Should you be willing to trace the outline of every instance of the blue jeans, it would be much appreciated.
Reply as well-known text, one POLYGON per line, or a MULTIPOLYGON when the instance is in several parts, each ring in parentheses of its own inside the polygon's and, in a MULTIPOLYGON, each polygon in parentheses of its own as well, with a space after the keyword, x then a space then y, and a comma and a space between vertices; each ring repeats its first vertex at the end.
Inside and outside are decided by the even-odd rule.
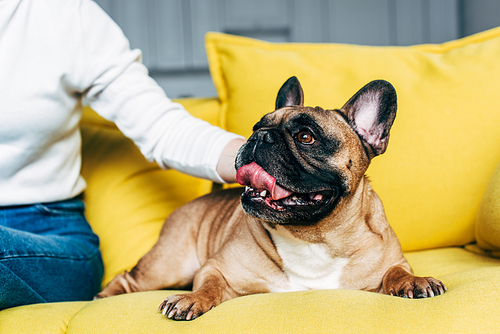
POLYGON ((57 202, 31 205, 0 207, 0 310, 11 307, 37 303, 65 301, 91 300, 95 294, 99 292, 103 273, 103 265, 99 247, 99 239, 92 231, 84 215, 85 206, 78 198, 57 202))

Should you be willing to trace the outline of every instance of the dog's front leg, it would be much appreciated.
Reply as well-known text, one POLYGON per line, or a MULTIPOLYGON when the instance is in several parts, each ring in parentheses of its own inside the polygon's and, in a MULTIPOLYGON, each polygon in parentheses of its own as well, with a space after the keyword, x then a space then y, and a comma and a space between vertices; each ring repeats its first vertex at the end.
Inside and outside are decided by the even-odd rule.
POLYGON ((406 269, 406 266, 398 265, 388 269, 383 279, 383 292, 390 295, 408 298, 423 298, 432 297, 443 294, 446 290, 445 285, 440 281, 431 277, 421 277, 415 276, 406 269))
POLYGON ((222 301, 232 298, 227 294, 228 286, 226 280, 220 271, 214 268, 209 265, 205 265, 196 273, 193 284, 193 292, 189 293, 172 295, 166 298, 159 307, 159 311, 164 315, 171 319, 180 320, 192 320, 202 315, 221 303, 222 301))

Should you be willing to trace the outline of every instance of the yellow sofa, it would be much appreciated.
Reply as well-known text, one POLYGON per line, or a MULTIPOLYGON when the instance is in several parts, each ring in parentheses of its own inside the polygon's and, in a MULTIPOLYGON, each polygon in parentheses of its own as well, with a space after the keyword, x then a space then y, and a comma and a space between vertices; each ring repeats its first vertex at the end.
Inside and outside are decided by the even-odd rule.
MULTIPOLYGON (((500 333, 500 166, 496 167, 500 159, 500 29, 496 28, 467 38, 438 45, 423 45, 408 47, 372 47, 331 44, 273 44, 251 39, 220 34, 209 34, 206 41, 211 73, 218 92, 219 98, 189 99, 180 101, 195 115, 221 127, 248 136, 254 123, 266 112, 272 111, 277 90, 288 77, 296 75, 303 85, 306 105, 338 108, 363 85, 373 79, 384 79, 393 83, 398 93, 399 107, 387 152, 374 160, 367 173, 384 203, 389 220, 399 237, 406 255, 417 275, 433 276, 443 281, 449 289, 444 295, 428 299, 412 300, 361 291, 345 290, 325 290, 253 295, 227 301, 193 322, 178 322, 164 318, 156 309, 162 300, 175 291, 156 291, 123 295, 102 300, 31 305, 0 311, 0 333, 365 333, 500 333)), ((164 171, 145 161, 135 146, 110 123, 102 119, 89 109, 85 109, 81 125, 83 141, 83 173, 88 183, 85 198, 88 219, 100 239, 105 268, 104 285, 118 273, 131 268, 154 244, 165 217, 182 204, 213 189, 212 183, 171 171, 164 171)))

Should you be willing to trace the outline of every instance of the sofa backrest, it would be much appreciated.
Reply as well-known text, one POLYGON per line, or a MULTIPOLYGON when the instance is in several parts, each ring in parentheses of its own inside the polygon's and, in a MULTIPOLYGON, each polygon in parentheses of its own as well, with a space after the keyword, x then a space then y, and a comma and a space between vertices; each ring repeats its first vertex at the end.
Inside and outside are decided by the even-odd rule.
MULTIPOLYGON (((86 216, 94 231, 100 238, 100 246, 105 267, 104 286, 117 274, 131 269, 144 254, 149 251, 157 240, 165 218, 177 208, 195 198, 211 191, 212 183, 183 174, 174 170, 162 170, 157 165, 146 160, 132 141, 127 138, 110 122, 103 119, 88 108, 84 108, 81 124, 82 140, 82 174, 88 185, 83 197, 86 204, 86 216)), ((219 103, 215 98, 209 99, 186 99, 179 101, 196 116, 217 125, 219 110, 219 103)))

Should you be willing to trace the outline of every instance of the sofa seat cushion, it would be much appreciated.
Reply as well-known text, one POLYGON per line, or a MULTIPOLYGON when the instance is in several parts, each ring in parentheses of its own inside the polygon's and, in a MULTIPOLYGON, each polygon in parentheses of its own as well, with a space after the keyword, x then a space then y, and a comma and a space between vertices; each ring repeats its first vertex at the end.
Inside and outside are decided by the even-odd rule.
POLYGON ((445 333, 494 332, 500 327, 500 318, 495 315, 500 304, 500 287, 497 280, 500 275, 500 260, 479 255, 460 248, 445 248, 405 253, 416 274, 424 276, 431 273, 447 285, 449 291, 441 296, 426 299, 414 300, 355 290, 321 290, 286 293, 275 293, 245 296, 227 301, 196 320, 188 322, 179 322, 167 319, 158 312, 157 308, 163 299, 177 291, 157 291, 128 294, 85 303, 66 303, 25 306, 0 312, 0 334, 16 332, 55 333, 55 325, 46 326, 45 315, 62 327, 60 332, 75 333, 333 333, 445 333), (23 331, 23 318, 30 316, 31 331, 23 331), (56 309, 66 312, 56 318, 51 316, 56 309), (69 307, 75 309, 77 313, 68 312, 69 307), (40 318, 40 323, 33 321, 40 318), (68 314, 73 315, 69 321, 68 314))
POLYGON ((27 333, 45 333, 49 334, 66 333, 69 324, 71 320, 88 302, 63 302, 61 303, 56 303, 38 304, 7 309, 0 312, 0 334, 27 333))
POLYGON ((222 104, 221 124, 228 130, 248 137, 254 124, 266 113, 273 110, 276 95, 281 85, 291 76, 297 76, 303 86, 306 105, 332 109, 339 108, 364 85, 374 79, 385 79, 394 85, 398 94, 398 111, 392 130, 387 153, 374 159, 367 173, 375 190, 384 203, 389 220, 400 240, 405 251, 465 244, 474 241, 474 220, 488 179, 500 158, 500 100, 497 95, 500 75, 500 27, 476 35, 438 45, 422 45, 407 47, 377 47, 337 44, 275 44, 247 38, 216 33, 207 34, 206 45, 211 73, 222 104))

